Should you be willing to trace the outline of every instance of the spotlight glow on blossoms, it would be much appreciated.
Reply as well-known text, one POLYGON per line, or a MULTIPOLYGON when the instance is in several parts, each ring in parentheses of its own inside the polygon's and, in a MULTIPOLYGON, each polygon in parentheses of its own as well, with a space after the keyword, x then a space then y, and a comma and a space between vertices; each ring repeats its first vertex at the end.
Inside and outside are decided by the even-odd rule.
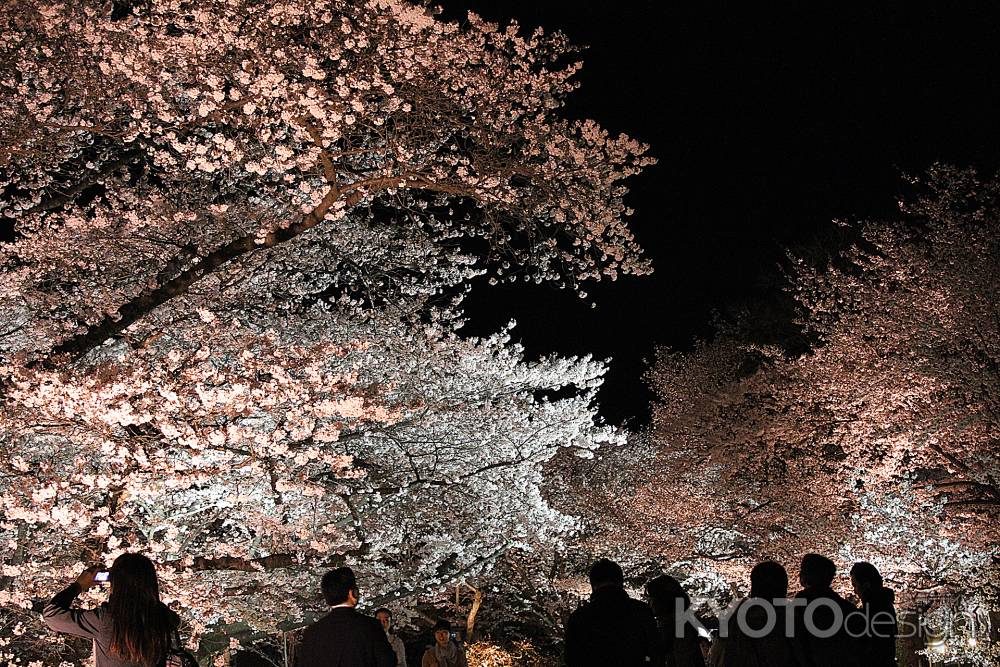
POLYGON ((48 662, 79 657, 62 638, 40 634, 33 606, 85 563, 109 560, 124 549, 141 550, 159 561, 166 598, 182 609, 195 639, 211 627, 239 622, 259 630, 298 620, 315 607, 315 575, 330 564, 350 562, 370 586, 367 599, 404 599, 486 571, 509 551, 557 545, 574 524, 541 498, 541 467, 562 446, 586 452, 619 436, 598 423, 592 401, 606 366, 586 358, 526 360, 504 332, 485 340, 461 340, 459 304, 467 280, 482 275, 565 285, 650 271, 626 225, 625 179, 652 162, 639 142, 558 116, 578 69, 564 36, 497 28, 472 15, 462 27, 440 21, 424 8, 391 0, 265 4, 233 0, 194 4, 158 0, 137 4, 0 2, 0 218, 11 241, 0 248, 0 509, 0 628, 0 661, 13 664, 32 654, 48 662))

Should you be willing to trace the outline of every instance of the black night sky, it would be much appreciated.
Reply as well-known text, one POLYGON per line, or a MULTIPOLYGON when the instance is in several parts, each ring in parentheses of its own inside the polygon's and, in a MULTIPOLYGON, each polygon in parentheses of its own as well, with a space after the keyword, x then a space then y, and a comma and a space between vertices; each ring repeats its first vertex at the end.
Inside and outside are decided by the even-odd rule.
POLYGON ((995 71, 1000 29, 994 10, 964 3, 851 7, 840 3, 827 9, 735 3, 731 6, 661 2, 578 2, 445 0, 445 18, 461 19, 469 8, 489 20, 564 31, 575 44, 586 46, 581 86, 566 112, 572 117, 592 117, 614 133, 624 132, 649 144, 660 163, 632 182, 633 229, 655 265, 656 274, 588 288, 597 308, 555 288, 476 288, 467 305, 469 334, 486 334, 516 317, 515 335, 532 355, 553 352, 615 358, 600 398, 602 414, 611 422, 641 425, 647 418, 648 396, 640 377, 656 343, 683 348, 712 332, 712 314, 749 301, 780 300, 780 264, 786 247, 820 242, 833 219, 878 218, 896 214, 896 198, 906 190, 901 175, 920 172, 936 160, 992 171, 998 168, 1000 90, 995 71))

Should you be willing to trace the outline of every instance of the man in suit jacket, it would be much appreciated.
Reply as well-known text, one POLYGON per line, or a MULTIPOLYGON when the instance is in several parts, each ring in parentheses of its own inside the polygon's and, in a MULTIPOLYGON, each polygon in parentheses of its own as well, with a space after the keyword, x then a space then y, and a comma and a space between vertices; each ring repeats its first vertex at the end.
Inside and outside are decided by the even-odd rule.
POLYGON ((342 567, 329 572, 323 577, 321 586, 324 598, 331 607, 331 612, 306 629, 299 650, 299 667, 396 667, 396 656, 379 621, 355 611, 359 596, 355 575, 349 567, 342 567))

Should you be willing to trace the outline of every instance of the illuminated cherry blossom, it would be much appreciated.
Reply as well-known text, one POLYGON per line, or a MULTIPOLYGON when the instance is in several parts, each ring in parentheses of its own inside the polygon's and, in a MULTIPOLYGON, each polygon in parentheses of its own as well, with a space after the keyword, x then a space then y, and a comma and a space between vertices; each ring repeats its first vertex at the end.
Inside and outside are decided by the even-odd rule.
MULTIPOLYGON (((726 330, 688 353, 661 350, 648 376, 657 397, 651 433, 608 455, 590 474, 599 481, 590 497, 596 542, 608 541, 627 559, 651 559, 688 574, 719 596, 732 595, 745 586, 749 567, 763 558, 777 559, 792 571, 805 551, 834 555, 844 568, 858 558, 874 562, 906 602, 930 595, 979 595, 996 605, 995 571, 1000 541, 995 517, 1000 498, 1000 308, 1000 230, 997 226, 999 184, 950 167, 937 167, 918 183, 923 194, 904 206, 905 219, 895 222, 868 222, 851 227, 857 242, 825 264, 794 260, 791 287, 802 308, 802 325, 814 343, 806 354, 789 356, 782 348, 749 344, 738 331, 726 330)), ((585 511, 587 502, 578 500, 572 507, 585 511)))
POLYGON ((627 227, 626 180, 652 163, 641 143, 559 115, 579 67, 564 36, 491 25, 472 15, 461 25, 443 22, 423 7, 393 0, 293 3, 155 0, 147 3, 0 2, 0 221, 13 240, 0 246, 0 508, 0 627, 0 661, 81 659, 70 645, 41 631, 32 608, 89 563, 135 548, 158 560, 166 599, 181 611, 193 642, 209 631, 269 631, 299 622, 317 609, 316 581, 324 568, 347 561, 359 570, 367 600, 386 602, 434 592, 463 577, 484 576, 507 552, 558 545, 577 525, 542 498, 542 468, 561 448, 584 455, 621 436, 600 424, 592 401, 606 365, 586 358, 526 360, 505 331, 484 340, 462 340, 460 302, 471 278, 547 282, 575 289, 582 282, 650 271, 627 227))

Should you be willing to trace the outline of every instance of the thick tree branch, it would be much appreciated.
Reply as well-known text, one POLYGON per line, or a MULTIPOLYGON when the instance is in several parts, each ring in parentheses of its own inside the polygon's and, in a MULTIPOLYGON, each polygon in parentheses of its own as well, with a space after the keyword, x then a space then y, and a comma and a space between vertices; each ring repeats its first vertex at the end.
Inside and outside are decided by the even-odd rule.
POLYGON ((248 235, 237 239, 210 252, 184 271, 156 287, 147 290, 119 308, 117 318, 111 316, 62 342, 52 350, 51 356, 67 356, 74 361, 126 329, 159 306, 186 293, 195 283, 235 259, 259 249, 273 248, 291 240, 319 224, 337 201, 343 201, 345 206, 354 206, 369 193, 394 187, 429 190, 456 195, 471 195, 469 188, 443 182, 434 182, 419 174, 408 174, 367 179, 341 187, 332 186, 318 206, 299 221, 273 230, 260 242, 256 236, 248 235))
POLYGON ((118 318, 108 317, 81 333, 66 340, 52 350, 54 355, 66 355, 75 360, 79 358, 121 332, 159 306, 187 292, 192 285, 234 259, 260 248, 271 248, 286 242, 319 224, 341 194, 336 188, 331 188, 318 206, 301 220, 286 227, 273 230, 259 243, 257 237, 248 235, 235 240, 207 254, 189 268, 157 287, 146 291, 118 309, 118 318))

